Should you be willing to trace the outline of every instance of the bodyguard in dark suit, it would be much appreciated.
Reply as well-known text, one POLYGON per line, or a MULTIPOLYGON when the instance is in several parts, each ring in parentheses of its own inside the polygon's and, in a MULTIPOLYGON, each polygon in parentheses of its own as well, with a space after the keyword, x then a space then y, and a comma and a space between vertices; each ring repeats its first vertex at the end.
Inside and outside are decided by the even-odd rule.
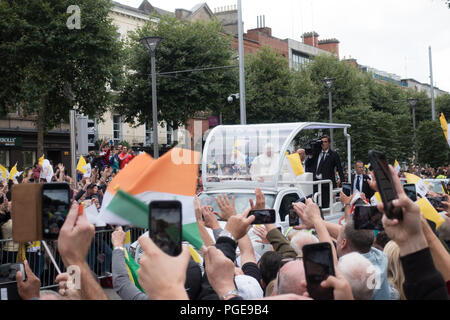
POLYGON ((357 161, 354 168, 356 174, 353 174, 351 183, 352 185, 352 193, 353 193, 357 190, 360 192, 364 193, 367 199, 370 200, 370 198, 374 195, 374 191, 370 188, 369 184, 370 178, 368 175, 364 174, 364 165, 362 161, 357 161))
MULTIPOLYGON (((306 168, 306 171, 313 173, 313 181, 321 180, 325 180, 330 179, 333 183, 333 188, 336 188, 337 186, 335 171, 337 170, 340 178, 340 182, 344 182, 344 175, 339 156, 336 152, 330 149, 330 138, 326 136, 321 137, 322 143, 322 150, 318 153, 307 159, 305 164, 306 168)), ((322 208, 329 208, 329 198, 330 192, 328 184, 322 184, 322 208)), ((314 186, 314 192, 317 192, 318 188, 317 186, 314 186)))

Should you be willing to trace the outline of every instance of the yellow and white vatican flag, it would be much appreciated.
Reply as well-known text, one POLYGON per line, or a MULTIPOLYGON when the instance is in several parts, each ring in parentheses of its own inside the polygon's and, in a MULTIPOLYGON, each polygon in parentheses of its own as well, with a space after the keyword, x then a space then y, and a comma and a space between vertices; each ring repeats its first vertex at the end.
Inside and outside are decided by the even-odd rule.
POLYGON ((230 163, 239 164, 237 165, 245 166, 246 162, 245 149, 245 141, 240 139, 236 139, 238 140, 235 140, 232 152, 230 159, 230 163))
POLYGON ((436 228, 440 228, 438 227, 445 222, 445 220, 437 211, 432 205, 427 198, 421 198, 416 201, 416 202, 419 206, 421 212, 425 218, 432 221, 436 224, 436 228))
POLYGON ((429 190, 429 188, 426 183, 425 181, 424 181, 419 177, 413 174, 407 173, 405 173, 407 183, 410 184, 415 184, 416 186, 416 191, 421 197, 425 197, 429 190))
POLYGON ((288 160, 289 165, 288 166, 289 171, 296 177, 303 174, 305 172, 301 161, 300 155, 296 152, 291 154, 286 156, 286 157, 288 160))
POLYGON ((370 204, 373 205, 373 206, 379 204, 377 203, 382 203, 381 194, 380 196, 379 192, 375 192, 375 193, 370 200, 370 204))
POLYGON ((38 160, 39 165, 42 166, 43 166, 44 159, 45 159, 44 155, 42 155, 38 160))
POLYGON ((80 156, 80 158, 77 165, 77 170, 82 172, 84 175, 87 171, 86 164, 87 166, 87 164, 83 156, 80 156))
POLYGON ((397 175, 399 174, 400 170, 400 166, 397 160, 395 160, 394 165, 394 169, 397 175))
POLYGON ((443 113, 441 113, 440 119, 441 127, 442 129, 446 140, 450 147, 450 142, 448 134, 449 131, 448 124, 443 113))
POLYGON ((8 178, 9 174, 8 170, 4 167, 5 166, 0 165, 0 181, 2 180, 6 180, 8 178))
POLYGON ((18 173, 17 167, 17 163, 16 163, 11 170, 8 177, 9 180, 14 180, 16 177, 18 173))

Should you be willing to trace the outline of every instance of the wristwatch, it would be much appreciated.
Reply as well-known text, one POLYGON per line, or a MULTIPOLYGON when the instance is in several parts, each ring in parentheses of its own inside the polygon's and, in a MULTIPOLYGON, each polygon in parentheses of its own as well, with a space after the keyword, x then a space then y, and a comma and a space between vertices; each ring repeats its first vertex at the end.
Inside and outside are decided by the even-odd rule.
POLYGON ((221 297, 221 300, 226 300, 228 297, 233 296, 239 296, 239 292, 235 289, 234 289, 232 290, 231 290, 225 294, 221 297))
POLYGON ((232 236, 230 232, 225 229, 219 234, 219 237, 228 237, 232 239, 234 241, 236 241, 234 237, 232 236))
POLYGON ((114 250, 116 250, 117 249, 122 251, 125 252, 125 248, 124 247, 118 246, 119 247, 115 247, 114 250))

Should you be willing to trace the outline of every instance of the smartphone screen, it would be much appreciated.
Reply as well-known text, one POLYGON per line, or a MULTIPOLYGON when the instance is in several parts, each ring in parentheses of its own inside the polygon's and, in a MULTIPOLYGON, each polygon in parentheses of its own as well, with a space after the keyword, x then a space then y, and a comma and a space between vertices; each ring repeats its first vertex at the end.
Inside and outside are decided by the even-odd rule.
POLYGON ((300 219, 298 215, 295 211, 294 209, 290 209, 289 212, 289 226, 296 226, 300 225, 300 219))
POLYGON ((160 249, 171 256, 176 256, 181 253, 182 237, 182 206, 180 201, 152 201, 149 206, 149 231, 151 238, 160 249))
POLYGON ((388 218, 393 219, 402 219, 402 212, 401 208, 396 208, 392 206, 392 201, 398 198, 398 196, 393 182, 393 178, 389 169, 388 163, 384 154, 380 152, 371 149, 368 153, 372 168, 374 172, 379 192, 381 196, 385 211, 388 218))
POLYGON ((44 183, 42 189, 42 222, 43 240, 55 240, 58 238, 60 230, 70 209, 70 186, 66 183, 44 183))
POLYGON ((444 197, 427 197, 427 198, 434 208, 439 211, 448 207, 442 203, 442 201, 446 201, 446 198, 444 197))
POLYGON ((249 214, 249 216, 254 215, 256 219, 251 223, 254 224, 274 224, 276 220, 275 214, 275 210, 273 209, 265 209, 263 210, 251 210, 249 214))
POLYGON ((413 201, 417 201, 417 197, 416 188, 415 184, 406 184, 402 186, 407 196, 413 201))
POLYGON ((359 229, 380 230, 380 231, 384 230, 382 222, 382 213, 378 210, 376 206, 368 206, 365 205, 361 206, 355 206, 354 211, 353 217, 355 229, 359 229))
POLYGON ((307 284, 307 290, 310 296, 315 300, 334 300, 333 292, 333 288, 324 288, 319 284, 328 278, 329 275, 335 275, 333 259, 331 245, 327 242, 321 242, 323 243, 308 244, 302 247, 304 265, 307 284))
POLYGON ((347 183, 343 183, 342 186, 342 192, 347 196, 351 196, 352 191, 351 188, 351 184, 347 183))

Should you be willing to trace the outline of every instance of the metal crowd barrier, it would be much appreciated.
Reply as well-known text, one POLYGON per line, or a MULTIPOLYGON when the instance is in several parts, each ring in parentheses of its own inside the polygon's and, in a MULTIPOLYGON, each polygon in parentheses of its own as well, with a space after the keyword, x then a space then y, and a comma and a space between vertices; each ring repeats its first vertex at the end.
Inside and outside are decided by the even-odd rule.
MULTIPOLYGON (((108 229, 106 230, 96 230, 95 235, 90 248, 86 259, 91 270, 97 275, 98 279, 105 278, 111 276, 112 248, 111 235, 114 230, 108 229)), ((55 283, 55 279, 58 274, 52 262, 46 252, 42 244, 39 247, 29 248, 26 253, 26 257, 31 269, 36 276, 40 278, 41 282, 41 289, 50 289, 59 286, 55 283)), ((18 245, 13 245, 12 239, 0 239, 0 264, 13 263, 17 263, 17 249, 18 245)), ((57 250, 57 240, 46 242, 62 273, 66 271, 60 255, 57 250)), ((141 228, 130 228, 130 244, 137 240, 146 230, 141 228)))

